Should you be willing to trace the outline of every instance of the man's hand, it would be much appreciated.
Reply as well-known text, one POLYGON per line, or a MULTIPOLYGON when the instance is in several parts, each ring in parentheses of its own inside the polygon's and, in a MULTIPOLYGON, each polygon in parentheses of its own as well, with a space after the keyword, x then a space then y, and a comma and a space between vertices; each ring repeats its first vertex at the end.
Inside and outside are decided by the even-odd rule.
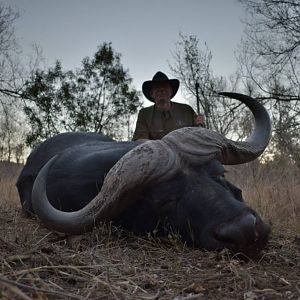
POLYGON ((196 116, 195 121, 196 126, 200 126, 205 127, 205 116, 202 114, 200 114, 196 116))

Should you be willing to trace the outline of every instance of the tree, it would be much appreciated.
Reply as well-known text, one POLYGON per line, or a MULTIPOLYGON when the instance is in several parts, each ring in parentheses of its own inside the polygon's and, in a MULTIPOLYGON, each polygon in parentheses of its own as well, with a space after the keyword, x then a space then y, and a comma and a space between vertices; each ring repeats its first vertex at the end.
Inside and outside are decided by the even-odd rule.
POLYGON ((277 0, 238 0, 245 6, 248 18, 245 21, 245 36, 242 41, 239 60, 242 67, 243 75, 252 79, 263 93, 265 98, 269 98, 287 101, 300 99, 299 69, 300 57, 300 4, 299 0, 291 0, 287 1, 277 0), (277 82, 281 82, 282 89, 278 95, 277 82))
POLYGON ((0 105, 1 109, 0 120, 0 138, 1 142, 0 155, 0 160, 10 161, 14 160, 20 163, 25 150, 23 137, 26 129, 22 119, 20 116, 18 111, 14 105, 8 101, 2 100, 9 96, 2 95, 0 98, 0 105))
POLYGON ((25 112, 31 126, 31 132, 27 137, 27 143, 31 145, 48 137, 63 131, 91 131, 106 134, 118 138, 125 138, 125 132, 128 124, 129 116, 136 113, 141 104, 139 98, 139 94, 135 89, 130 87, 132 80, 128 75, 128 71, 124 69, 121 63, 121 55, 115 52, 110 43, 102 43, 92 58, 87 57, 83 59, 81 68, 75 71, 63 71, 61 64, 58 60, 53 68, 49 68, 47 71, 37 70, 32 77, 25 85, 22 95, 26 102, 25 112))
POLYGON ((204 49, 200 49, 198 37, 180 34, 180 39, 176 45, 176 49, 173 54, 174 62, 169 64, 171 70, 180 81, 184 92, 190 103, 196 109, 196 105, 197 93, 199 97, 200 110, 204 113, 206 120, 206 124, 208 128, 216 130, 223 134, 227 134, 233 125, 235 112, 240 105, 233 102, 228 98, 220 97, 217 92, 226 90, 227 83, 223 77, 214 76, 211 66, 212 54, 205 43, 204 49))
POLYGON ((271 147, 274 157, 284 159, 289 158, 296 162, 300 163, 300 159, 298 154, 300 150, 299 144, 300 138, 300 112, 298 108, 300 99, 300 86, 299 82, 300 68, 300 2, 296 0, 283 1, 279 0, 238 0, 245 6, 247 14, 245 34, 242 40, 238 60, 240 67, 240 71, 247 86, 251 81, 252 91, 255 97, 265 100, 265 104, 268 108, 272 115, 273 127, 273 136, 271 147))
POLYGON ((0 93, 7 95, 12 82, 12 74, 11 70, 14 66, 12 56, 13 53, 18 50, 18 47, 15 38, 14 33, 14 29, 13 25, 15 21, 19 16, 18 12, 13 10, 10 6, 6 6, 0 2, 0 93))
MULTIPOLYGON (((11 161, 14 157, 16 148, 19 141, 22 130, 16 116, 18 115, 16 108, 17 99, 14 97, 18 94, 16 90, 16 85, 18 70, 18 64, 15 56, 18 50, 19 50, 15 39, 13 26, 15 21, 19 16, 19 13, 10 7, 0 3, 0 140, 1 146, 0 153, 1 151, 0 160, 4 160, 11 161)), ((18 156, 22 155, 21 147, 19 145, 18 156)))

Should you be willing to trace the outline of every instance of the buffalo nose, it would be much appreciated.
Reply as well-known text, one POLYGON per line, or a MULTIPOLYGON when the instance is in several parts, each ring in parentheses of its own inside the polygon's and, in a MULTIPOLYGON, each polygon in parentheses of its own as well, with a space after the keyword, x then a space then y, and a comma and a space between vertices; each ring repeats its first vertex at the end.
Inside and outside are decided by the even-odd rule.
POLYGON ((252 214, 247 214, 238 219, 235 220, 229 223, 226 223, 219 227, 216 233, 216 239, 222 242, 230 244, 235 247, 244 247, 251 244, 255 243, 258 238, 258 234, 256 226, 257 221, 256 217, 252 214))

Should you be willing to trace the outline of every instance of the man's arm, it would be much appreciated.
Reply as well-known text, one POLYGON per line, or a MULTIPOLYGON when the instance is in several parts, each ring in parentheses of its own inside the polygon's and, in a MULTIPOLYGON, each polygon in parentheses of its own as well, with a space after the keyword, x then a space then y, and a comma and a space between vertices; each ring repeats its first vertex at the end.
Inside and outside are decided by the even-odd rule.
POLYGON ((150 138, 149 133, 149 128, 148 128, 146 120, 145 115, 143 112, 143 110, 141 110, 138 115, 138 117, 135 130, 133 137, 133 141, 138 140, 144 139, 148 139, 150 138))

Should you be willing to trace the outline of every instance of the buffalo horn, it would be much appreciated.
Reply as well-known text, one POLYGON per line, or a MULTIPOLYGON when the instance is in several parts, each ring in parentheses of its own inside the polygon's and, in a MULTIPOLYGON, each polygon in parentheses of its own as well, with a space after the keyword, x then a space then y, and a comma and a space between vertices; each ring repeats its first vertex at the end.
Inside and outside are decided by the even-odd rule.
POLYGON ((97 224, 102 221, 112 220, 135 201, 131 191, 137 194, 141 188, 155 180, 163 181, 174 175, 179 169, 179 160, 177 155, 163 141, 149 141, 141 144, 123 156, 111 169, 106 176, 100 192, 92 201, 80 210, 72 212, 63 212, 53 207, 48 200, 46 190, 46 178, 51 165, 55 163, 56 157, 52 158, 40 171, 34 183, 32 194, 32 199, 34 211, 47 227, 53 230, 70 234, 80 234, 91 230, 97 224))
POLYGON ((268 114, 266 110, 257 100, 245 95, 234 93, 225 93, 220 93, 220 94, 243 102, 250 110, 254 117, 254 128, 251 135, 244 141, 233 141, 216 132, 200 127, 190 127, 184 128, 171 132, 162 139, 176 152, 181 156, 182 160, 189 164, 200 164, 211 159, 216 158, 223 164, 228 165, 245 163, 254 160, 264 151, 268 144, 271 136, 271 122, 268 114))

